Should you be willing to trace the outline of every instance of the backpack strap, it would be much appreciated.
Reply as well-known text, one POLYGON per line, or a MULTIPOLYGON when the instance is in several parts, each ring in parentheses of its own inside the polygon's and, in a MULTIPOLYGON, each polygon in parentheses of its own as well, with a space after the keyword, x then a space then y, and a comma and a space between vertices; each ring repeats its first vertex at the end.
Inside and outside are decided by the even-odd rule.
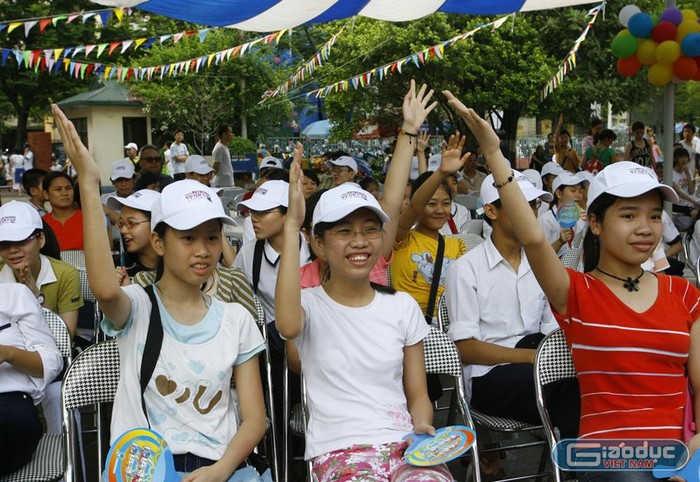
POLYGON ((151 302, 150 322, 144 347, 143 355, 140 370, 140 378, 141 400, 142 408, 150 429, 150 423, 146 408, 144 394, 147 386, 153 374, 162 347, 163 337, 163 330, 160 313, 154 291, 154 284, 146 286, 145 290, 151 302))
POLYGON ((428 324, 432 324, 433 315, 439 282, 441 275, 444 256, 445 244, 444 238, 442 234, 438 233, 438 247, 433 269, 433 274, 429 297, 425 317, 428 324))
POLYGON ((265 240, 257 240, 255 246, 254 250, 253 263, 253 290, 254 294, 257 294, 260 275, 261 266, 265 240))

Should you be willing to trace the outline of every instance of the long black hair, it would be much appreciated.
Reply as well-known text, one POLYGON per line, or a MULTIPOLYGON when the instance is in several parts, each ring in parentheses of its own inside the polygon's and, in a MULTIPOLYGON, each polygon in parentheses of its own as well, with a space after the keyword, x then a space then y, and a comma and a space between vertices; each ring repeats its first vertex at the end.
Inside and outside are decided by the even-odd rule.
MULTIPOLYGON (((583 245, 583 256, 584 272, 589 272, 595 270, 598 264, 600 257, 600 243, 597 235, 593 234, 589 226, 584 236, 583 245)), ((603 222, 606 211, 620 198, 608 193, 603 193, 591 204, 587 211, 589 216, 594 215, 599 223, 603 222)))

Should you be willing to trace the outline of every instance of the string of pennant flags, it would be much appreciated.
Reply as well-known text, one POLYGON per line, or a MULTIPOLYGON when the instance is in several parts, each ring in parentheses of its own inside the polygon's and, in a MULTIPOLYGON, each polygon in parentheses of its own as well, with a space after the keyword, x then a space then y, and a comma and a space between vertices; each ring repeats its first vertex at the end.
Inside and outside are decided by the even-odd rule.
POLYGON ((83 12, 76 12, 67 14, 63 14, 20 20, 13 20, 0 22, 0 32, 6 31, 7 36, 17 29, 23 27, 25 38, 29 37, 32 30, 38 25, 39 31, 42 35, 47 27, 56 27, 60 24, 70 24, 77 19, 81 19, 82 23, 86 23, 90 19, 94 19, 98 25, 105 26, 112 17, 116 17, 120 23, 125 15, 129 16, 133 13, 131 8, 113 8, 83 12))
POLYGON ((55 55, 47 57, 45 52, 41 50, 31 51, 1 48, 0 61, 4 67, 9 58, 14 58, 19 68, 34 69, 35 72, 44 71, 57 75, 61 69, 73 77, 82 79, 90 75, 101 76, 106 80, 115 79, 119 81, 134 80, 140 81, 181 75, 191 73, 198 73, 203 69, 225 62, 251 51, 259 44, 277 44, 287 30, 282 30, 233 47, 194 58, 162 65, 142 67, 134 67, 110 65, 94 62, 77 61, 69 58, 58 59, 55 55))
POLYGON ((270 89, 263 94, 260 103, 262 103, 269 99, 282 95, 286 95, 291 88, 295 88, 302 82, 304 82, 307 76, 311 76, 316 68, 322 66, 324 61, 328 59, 332 47, 345 28, 344 26, 335 34, 308 60, 300 67, 288 78, 284 82, 274 89, 270 89))
POLYGON ((401 75, 403 66, 413 63, 417 69, 431 59, 443 59, 445 49, 460 41, 470 38, 483 29, 489 28, 493 31, 501 27, 513 14, 509 14, 494 21, 477 27, 467 32, 396 60, 354 76, 314 90, 306 94, 307 98, 313 97, 318 98, 325 97, 330 94, 346 91, 352 88, 357 89, 369 86, 373 80, 380 81, 397 72, 401 75))
MULTIPOLYGON (((139 48, 146 49, 157 43, 161 45, 171 40, 175 45, 183 38, 191 37, 196 35, 201 43, 205 41, 208 34, 211 29, 204 29, 200 30, 193 30, 150 37, 146 37, 94 44, 82 45, 60 48, 55 48, 31 50, 11 49, 14 56, 18 58, 17 51, 23 59, 29 57, 34 58, 38 51, 47 63, 50 60, 58 60, 70 57, 72 59, 81 54, 87 59, 90 54, 95 53, 98 60, 106 50, 109 56, 112 56, 115 51, 119 54, 123 54, 130 48, 134 51, 139 48)), ((3 57, 2 65, 5 65, 6 57, 3 57)))
POLYGON ((560 86, 566 76, 576 67, 577 61, 577 53, 581 45, 587 37, 600 12, 604 10, 605 2, 591 9, 588 13, 591 18, 581 34, 575 41, 573 46, 563 61, 554 75, 546 84, 541 93, 541 100, 543 100, 557 88, 560 86))

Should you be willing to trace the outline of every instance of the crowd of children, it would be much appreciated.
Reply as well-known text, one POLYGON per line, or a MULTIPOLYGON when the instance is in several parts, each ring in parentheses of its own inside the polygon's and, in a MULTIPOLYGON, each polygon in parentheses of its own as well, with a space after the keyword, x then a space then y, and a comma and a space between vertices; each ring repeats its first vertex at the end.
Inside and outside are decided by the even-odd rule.
MULTIPOLYGON (((383 184, 368 178, 357 184, 358 162, 341 153, 327 162, 333 185, 324 190, 317 174, 301 169, 302 146, 298 143, 287 172, 279 159, 266 158, 257 188, 239 204, 246 210, 243 247, 236 253, 224 235, 224 226, 236 224, 209 185, 224 156, 214 168, 196 154, 183 159, 175 180, 162 174, 160 154, 154 146, 141 147, 139 180, 131 159, 116 161, 110 174, 116 193, 100 198, 100 171, 69 120, 55 105, 52 114, 78 179, 63 173, 29 169, 21 180, 31 202, 0 206, 0 282, 16 284, 17 293, 0 311, 0 473, 8 473, 25 463, 42 434, 34 406, 43 401, 50 431, 59 431, 60 356, 40 316, 39 305, 58 313, 75 336, 82 301, 77 270, 55 259, 60 251, 83 250, 90 287, 103 313, 102 331, 116 338, 122 361, 112 420, 111 441, 130 428, 150 427, 165 436, 184 481, 271 480, 269 471, 256 471, 248 459, 268 429, 258 356, 269 345, 273 372, 274 411, 281 413, 285 355, 293 371, 303 373, 308 395, 309 418, 305 435, 305 458, 312 461, 314 480, 452 481, 448 466, 416 467, 405 462, 406 434, 434 434, 431 383, 425 374, 423 346, 443 294, 451 322, 448 333, 460 353, 469 403, 482 413, 539 425, 532 365, 539 342, 557 326, 564 331, 579 376, 547 388, 550 416, 564 438, 682 438, 686 386, 700 389, 699 334, 694 321, 700 313, 700 292, 683 278, 660 273, 656 251, 671 260, 680 248, 680 236, 661 204, 671 200, 681 214, 695 217, 695 153, 682 144, 675 152, 673 186, 661 185, 653 171, 658 156, 639 124, 620 162, 611 146, 616 135, 594 120, 582 154, 575 151, 561 121, 551 143, 552 160, 541 152, 537 171, 515 172, 500 150, 501 141, 488 123, 447 91, 442 94, 474 135, 478 148, 466 149, 467 135, 451 134, 439 155, 424 155, 430 137, 420 129, 435 106, 433 90, 412 84, 402 103, 403 120, 383 184), (454 200, 458 193, 478 195, 484 224, 482 244, 468 251, 459 234, 474 214, 454 200), (583 238, 582 272, 563 267, 560 258, 568 254, 574 239, 583 238), (156 355, 151 378, 140 381, 146 351, 156 355), (11 449, 3 434, 21 429, 26 436, 11 449), (264 310, 266 343, 257 324, 256 296, 264 310), (159 332, 163 343, 152 345, 152 331, 159 332)), ((498 475, 500 461, 485 456, 480 465, 483 474, 498 475)), ((579 480, 618 480, 615 473, 580 472, 579 480)), ((650 480, 648 473, 626 473, 626 480, 650 480)), ((698 436, 687 441, 691 452, 700 444, 698 436)), ((683 141, 695 150, 694 136, 683 141)))

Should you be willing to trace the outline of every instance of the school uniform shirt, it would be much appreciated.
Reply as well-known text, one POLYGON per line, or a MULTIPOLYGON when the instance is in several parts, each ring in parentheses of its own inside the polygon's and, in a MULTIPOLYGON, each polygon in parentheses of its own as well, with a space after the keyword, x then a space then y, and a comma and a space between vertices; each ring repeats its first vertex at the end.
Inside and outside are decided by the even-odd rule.
MULTIPOLYGON (((691 193, 689 189, 689 181, 684 171, 680 173, 674 170, 673 171, 673 183, 679 187, 682 192, 690 196, 694 197, 695 193, 691 193)), ((694 207, 694 205, 686 200, 679 197, 679 201, 675 204, 685 206, 694 207)))
POLYGON ((444 235, 449 235, 458 234, 464 224, 471 219, 471 213, 466 207, 453 201, 451 204, 451 214, 452 220, 457 232, 453 232, 449 222, 446 222, 440 230, 440 233, 444 235))
POLYGON ((52 228, 56 236, 61 251, 74 250, 84 250, 83 235, 83 230, 82 211, 76 209, 71 217, 66 220, 64 224, 54 218, 50 212, 41 218, 52 228))
MULTIPOLYGON (((261 262, 260 275, 256 294, 264 310, 267 323, 273 322, 275 318, 274 296, 279 268, 279 262, 280 254, 273 249, 268 240, 265 239, 261 262)), ((243 245, 236 257, 232 268, 236 268, 242 270, 251 284, 253 283, 253 262, 255 246, 257 241, 252 241, 243 245)), ((300 249, 299 253, 300 261, 300 266, 305 264, 309 261, 310 255, 308 245, 304 237, 300 234, 300 249)))
MULTIPOLYGON (((244 272, 239 269, 235 269, 222 266, 218 266, 213 274, 204 284, 202 288, 202 293, 215 297, 225 303, 239 303, 255 318, 257 318, 257 311, 255 306, 254 297, 250 283, 244 272)), ((137 273, 133 278, 133 282, 143 287, 150 285, 155 283, 156 274, 156 270, 144 270, 137 273)))
MULTIPOLYGON (((555 214, 556 207, 553 209, 549 209, 539 217, 538 215, 538 221, 542 230, 547 240, 550 244, 554 243, 557 239, 560 239, 562 227, 560 225, 555 214)), ((573 236, 577 233, 585 229, 587 224, 584 220, 579 219, 573 228, 574 233, 573 236)), ((562 256, 571 249, 568 243, 564 243, 556 254, 560 257, 562 256)))
POLYGON ((695 163, 695 155, 700 153, 700 139, 694 135, 691 142, 689 143, 683 139, 679 141, 682 147, 689 151, 690 166, 695 166, 694 161, 695 163))
POLYGON ((131 429, 150 426, 165 438, 173 454, 191 453, 198 456, 214 460, 221 458, 241 422, 236 409, 236 395, 230 386, 234 366, 244 363, 264 349, 264 341, 251 315, 240 304, 220 302, 217 298, 210 298, 211 304, 204 318, 194 325, 183 325, 174 320, 166 310, 155 290, 163 327, 163 343, 154 371, 144 394, 148 415, 148 421, 142 409, 139 379, 144 347, 150 322, 151 304, 147 294, 141 286, 132 285, 122 288, 131 301, 131 313, 123 330, 115 330, 110 320, 104 319, 101 326, 109 336, 116 336, 120 355, 120 378, 115 398, 111 427, 111 444, 122 434, 131 429))
POLYGON ((176 162, 175 159, 176 156, 189 156, 189 152, 185 143, 184 142, 179 144, 173 142, 170 147, 172 163, 172 170, 173 174, 185 174, 185 161, 180 162, 176 162))
POLYGON ((256 239, 251 216, 246 216, 244 219, 243 225, 242 244, 244 245, 250 242, 254 242, 256 239))
MULTIPOLYGON (((483 243, 453 263, 448 273, 445 294, 450 322, 448 334, 453 341, 473 339, 513 349, 520 339, 529 334, 538 333, 546 334, 555 329, 557 325, 546 298, 536 279, 523 250, 521 248, 521 262, 516 272, 495 247, 490 237, 483 243)), ((463 365, 463 371, 468 400, 471 396, 471 378, 484 376, 492 370, 495 366, 481 365, 463 365)))
POLYGON ((648 273, 644 276, 656 276, 658 280, 658 293, 654 304, 643 313, 637 313, 624 304, 603 282, 592 276, 567 269, 570 281, 566 314, 554 313, 570 347, 581 391, 581 412, 579 438, 654 438, 681 439, 687 382, 685 373, 690 343, 690 329, 700 314, 700 292, 684 278, 648 273))
POLYGON ((8 363, 0 363, 0 393, 21 392, 31 396, 36 406, 42 401, 46 387, 56 378, 63 368, 63 359, 50 330, 44 318, 41 307, 31 291, 25 286, 18 283, 3 286, 0 301, 0 345, 12 346, 40 354, 43 367, 43 377, 34 377, 8 363))
POLYGON ((474 176, 470 177, 464 172, 462 180, 467 184, 468 192, 471 193, 480 193, 481 184, 482 184, 487 175, 479 170, 476 170, 474 176))
MULTIPOLYGON (((40 255, 41 266, 36 280, 37 288, 45 295, 44 307, 56 313, 63 313, 79 309, 84 303, 82 297, 80 280, 78 271, 71 265, 62 261, 42 255, 40 255)), ((10 266, 2 262, 0 266, 0 283, 18 283, 10 266)), ((3 290, 7 287, 3 286, 3 290)))
MULTIPOLYGON (((427 309, 433 276, 435 258, 437 254, 438 241, 412 229, 404 239, 394 243, 394 259, 391 265, 392 277, 392 284, 395 289, 410 294, 418 303, 424 313, 427 309)), ((444 237, 445 245, 444 256, 435 302, 435 308, 444 289, 448 270, 451 264, 466 252, 466 247, 462 239, 454 237, 444 237)))
POLYGON ((336 450, 345 449, 356 444, 382 444, 400 441, 413 429, 403 385, 404 348, 421 342, 430 331, 416 302, 407 294, 398 292, 394 294, 376 292, 373 300, 364 307, 347 307, 336 302, 327 295, 321 286, 302 290, 301 304, 305 314, 302 332, 295 340, 304 370, 304 376, 308 391, 308 405, 310 416, 306 433, 305 460, 336 450))

